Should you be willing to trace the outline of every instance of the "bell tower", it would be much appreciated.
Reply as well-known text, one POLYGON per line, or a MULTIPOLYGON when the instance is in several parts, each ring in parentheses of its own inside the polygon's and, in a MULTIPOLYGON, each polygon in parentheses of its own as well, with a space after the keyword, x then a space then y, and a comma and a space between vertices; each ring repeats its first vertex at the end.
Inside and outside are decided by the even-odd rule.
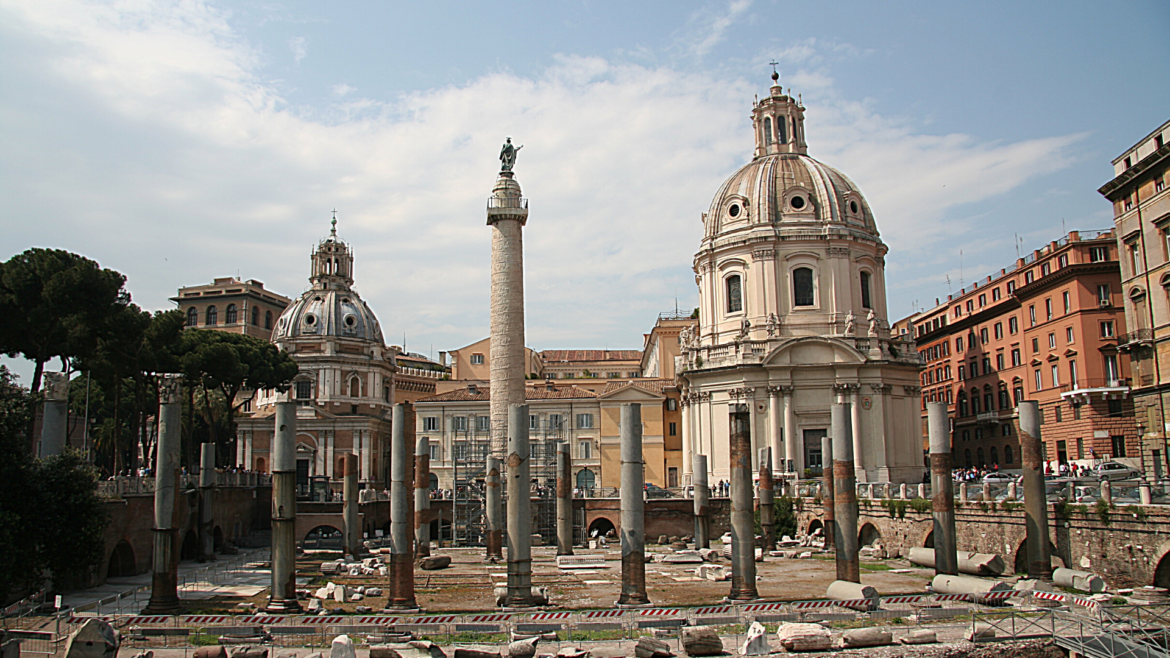
POLYGON ((786 153, 807 154, 807 146, 804 133, 804 108, 800 101, 784 94, 783 90, 779 83, 779 73, 774 70, 772 76, 773 84, 770 88, 769 96, 754 103, 752 113, 753 126, 755 135, 755 146, 754 157, 758 158, 768 155, 786 153))
POLYGON ((334 211, 330 235, 319 244, 312 256, 312 271, 310 279, 315 289, 347 290, 353 285, 353 255, 348 245, 338 238, 336 232, 336 211, 334 211))

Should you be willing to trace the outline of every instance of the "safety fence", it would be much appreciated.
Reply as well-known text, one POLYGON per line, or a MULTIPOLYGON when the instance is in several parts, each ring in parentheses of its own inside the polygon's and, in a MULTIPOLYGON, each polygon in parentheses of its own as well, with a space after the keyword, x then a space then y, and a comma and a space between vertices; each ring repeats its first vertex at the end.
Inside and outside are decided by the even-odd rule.
POLYGON ((1097 602, 1073 594, 1038 592, 1033 594, 1036 599, 1055 602, 1060 607, 1001 611, 973 610, 970 617, 972 641, 987 642, 1036 638, 1053 638, 1058 645, 1071 652, 1095 658, 1170 658, 1170 604, 1149 603, 1116 605, 1097 602))
MULTIPOLYGON (((279 646, 324 646, 341 633, 372 644, 393 633, 409 632, 438 641, 501 641, 510 634, 554 634, 563 641, 628 638, 651 629, 681 629, 688 626, 725 626, 729 634, 741 633, 750 622, 772 623, 794 621, 850 621, 864 618, 881 619, 913 617, 919 622, 967 616, 973 608, 1001 605, 1009 598, 1024 593, 1011 591, 976 596, 964 594, 930 595, 901 595, 842 601, 819 600, 747 603, 692 607, 635 608, 573 611, 502 612, 451 614, 292 615, 108 615, 100 617, 115 624, 131 641, 146 646, 173 646, 239 641, 267 642, 279 646)), ((72 628, 92 616, 69 615, 62 619, 62 628, 72 628)))

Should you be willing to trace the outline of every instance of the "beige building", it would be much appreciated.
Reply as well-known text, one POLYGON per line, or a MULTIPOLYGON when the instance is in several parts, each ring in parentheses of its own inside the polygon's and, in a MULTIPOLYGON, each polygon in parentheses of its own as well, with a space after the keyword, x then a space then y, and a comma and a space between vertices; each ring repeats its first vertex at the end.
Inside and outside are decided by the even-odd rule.
MULTIPOLYGON (((572 384, 589 391, 600 394, 611 381, 628 381, 642 377, 642 352, 637 350, 547 350, 538 352, 526 347, 524 351, 525 377, 531 380, 572 380, 572 384)), ((440 364, 450 357, 450 379, 438 383, 438 393, 459 389, 470 383, 487 384, 490 380, 489 376, 491 363, 490 338, 486 338, 464 347, 440 354, 440 364)))
POLYGON ((1149 456, 1153 476, 1162 477, 1170 457, 1167 436, 1170 431, 1167 394, 1170 390, 1170 195, 1167 191, 1167 179, 1170 166, 1170 124, 1169 120, 1113 160, 1114 178, 1097 190, 1112 203, 1121 263, 1122 296, 1128 332, 1121 336, 1120 349, 1129 354, 1133 371, 1132 392, 1137 427, 1142 437, 1142 453, 1149 456))
POLYGON ((777 471, 815 474, 821 471, 821 440, 829 431, 831 405, 840 399, 851 403, 855 459, 858 481, 919 482, 924 474, 918 428, 920 395, 918 355, 910 336, 891 336, 887 317, 884 272, 887 247, 881 241, 872 211, 858 188, 843 173, 807 156, 803 106, 776 84, 752 108, 755 148, 753 160, 726 179, 702 219, 705 234, 693 261, 700 301, 697 331, 684 331, 678 368, 683 387, 684 413, 683 469, 687 480, 694 452, 708 455, 709 481, 729 478, 729 415, 736 407, 750 412, 753 448, 771 446, 777 471))
POLYGON ((245 334, 268 340, 271 336, 275 321, 291 302, 289 298, 265 289, 262 282, 252 279, 242 281, 233 277, 215 278, 212 284, 183 287, 171 299, 184 314, 187 328, 211 329, 245 334))

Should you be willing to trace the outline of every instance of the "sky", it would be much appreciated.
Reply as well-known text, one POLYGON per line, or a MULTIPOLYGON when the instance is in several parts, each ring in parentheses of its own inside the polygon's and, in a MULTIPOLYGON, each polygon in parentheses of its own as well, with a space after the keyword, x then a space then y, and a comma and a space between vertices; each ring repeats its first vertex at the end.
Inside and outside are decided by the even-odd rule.
MULTIPOLYGON (((701 238, 701 218, 722 181, 751 158, 750 108, 754 96, 767 94, 774 60, 783 85, 804 100, 809 155, 848 174, 867 196, 887 246, 888 319, 900 319, 1073 229, 1110 228, 1111 208, 1095 190, 1112 177, 1111 160, 1170 117, 1170 89, 1163 70, 1170 59, 1170 4, 1163 0, 1118 2, 785 2, 764 0, 629 2, 413 2, 0 0, 0 260, 35 246, 71 249, 125 274, 134 302, 149 310, 171 309, 177 289, 235 275, 294 298, 308 287, 309 255, 337 210, 338 232, 354 248, 356 288, 380 319, 387 342, 429 355, 467 345, 489 333, 490 237, 485 210, 505 136, 524 146, 514 172, 531 204, 525 239, 527 343, 534 348, 638 349, 660 313, 697 306, 692 260, 701 238)), ((27 381, 28 365, 7 360, 27 381)))

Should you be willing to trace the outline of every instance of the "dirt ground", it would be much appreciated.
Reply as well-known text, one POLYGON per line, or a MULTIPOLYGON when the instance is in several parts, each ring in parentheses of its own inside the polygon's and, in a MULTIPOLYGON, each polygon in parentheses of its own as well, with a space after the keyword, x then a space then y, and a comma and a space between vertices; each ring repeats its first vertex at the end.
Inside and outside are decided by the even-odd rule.
MULTIPOLYGON (((452 566, 438 571, 415 570, 416 601, 428 612, 467 612, 495 610, 491 589, 506 582, 506 563, 490 564, 483 562, 483 548, 434 549, 431 554, 451 556, 452 566)), ((550 589, 551 607, 559 609, 595 609, 612 607, 618 598, 621 584, 620 548, 612 544, 603 550, 574 549, 577 555, 603 555, 606 568, 564 571, 556 567, 554 547, 533 547, 533 584, 550 589)), ((768 558, 757 566, 759 595, 764 601, 785 601, 823 598, 826 589, 835 577, 835 566, 830 553, 802 559, 768 558)), ((695 573, 696 566, 653 562, 646 564, 647 588, 650 600, 656 606, 684 606, 717 604, 730 592, 730 583, 699 580, 695 573)), ((862 563, 862 583, 875 587, 882 595, 922 593, 934 571, 914 567, 902 559, 862 563)), ((297 560, 299 587, 313 590, 329 581, 350 586, 373 586, 388 590, 385 577, 323 576, 319 570, 320 562, 339 557, 335 554, 314 554, 297 560)), ((262 608, 267 600, 267 591, 252 597, 192 602, 186 606, 188 613, 206 613, 229 610, 244 600, 262 608)), ((326 602, 327 609, 353 612, 357 606, 368 606, 377 612, 386 607, 386 596, 355 602, 326 602)), ((666 547, 652 546, 647 549, 653 556, 671 553, 666 547)), ((722 558, 720 563, 730 569, 730 562, 722 558)))

